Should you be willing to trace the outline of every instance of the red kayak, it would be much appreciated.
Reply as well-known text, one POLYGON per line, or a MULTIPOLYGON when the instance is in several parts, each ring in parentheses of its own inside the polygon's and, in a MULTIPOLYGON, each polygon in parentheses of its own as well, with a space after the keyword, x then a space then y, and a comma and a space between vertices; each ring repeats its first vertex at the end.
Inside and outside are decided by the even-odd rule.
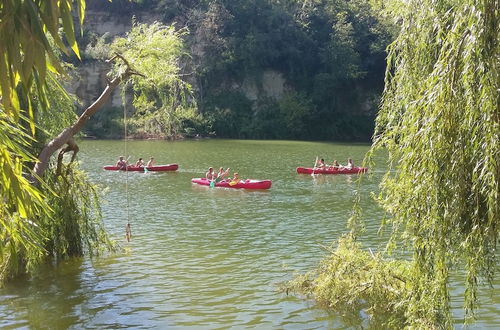
POLYGON ((146 167, 138 166, 140 167, 134 166, 127 166, 127 168, 120 168, 116 166, 106 166, 102 167, 106 170, 110 170, 135 171, 141 172, 150 171, 176 171, 178 168, 178 164, 169 164, 165 165, 158 165, 146 167))
MULTIPOLYGON (((240 180, 239 182, 235 183, 231 181, 225 180, 215 183, 215 187, 235 188, 240 189, 269 189, 272 184, 272 180, 252 180, 246 179, 248 180, 240 180)), ((191 182, 196 184, 210 186, 210 180, 203 178, 193 178, 191 182)))
POLYGON ((342 168, 336 168, 330 167, 321 169, 319 168, 311 168, 297 167, 296 171, 297 171, 298 174, 355 174, 367 172, 368 168, 358 167, 353 167, 352 169, 342 168))

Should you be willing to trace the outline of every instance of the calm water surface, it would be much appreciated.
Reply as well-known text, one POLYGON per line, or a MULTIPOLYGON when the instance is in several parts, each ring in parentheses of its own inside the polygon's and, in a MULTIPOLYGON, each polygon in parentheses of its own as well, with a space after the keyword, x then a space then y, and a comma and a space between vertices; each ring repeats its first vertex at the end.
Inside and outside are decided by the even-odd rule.
MULTIPOLYGON (((125 251, 92 260, 86 258, 70 260, 56 266, 48 266, 33 278, 15 281, 0 291, 0 328, 197 328, 286 328, 290 329, 347 328, 339 316, 319 309, 311 302, 276 292, 277 284, 313 268, 325 253, 319 245, 327 245, 346 231, 346 221, 350 215, 354 193, 358 191, 363 197, 367 231, 363 239, 366 246, 376 250, 383 240, 377 234, 382 213, 368 197, 371 191, 375 191, 383 173, 383 158, 378 159, 381 169, 372 169, 373 177, 359 186, 354 181, 358 176, 324 176, 296 175, 296 166, 312 166, 316 155, 345 163, 349 156, 358 164, 368 149, 368 145, 278 141, 201 140, 176 142, 156 141, 82 141, 79 160, 93 182, 99 183, 105 192, 103 214, 106 227, 114 238, 124 247, 125 251), (203 176, 208 166, 232 168, 245 178, 273 179, 273 187, 268 191, 248 191, 191 185, 190 178, 203 176), (115 163, 117 155, 131 155, 131 161, 153 155, 159 164, 180 163, 180 170, 174 173, 129 173, 104 171, 101 166, 115 163), (128 219, 132 225, 133 237, 130 243, 124 241, 124 229, 128 219)), ((498 281, 496 288, 483 290, 480 318, 473 328, 500 328, 498 281)), ((463 315, 458 298, 454 296, 455 314, 458 319, 463 315)), ((452 286, 455 296, 463 290, 455 282, 452 286)))

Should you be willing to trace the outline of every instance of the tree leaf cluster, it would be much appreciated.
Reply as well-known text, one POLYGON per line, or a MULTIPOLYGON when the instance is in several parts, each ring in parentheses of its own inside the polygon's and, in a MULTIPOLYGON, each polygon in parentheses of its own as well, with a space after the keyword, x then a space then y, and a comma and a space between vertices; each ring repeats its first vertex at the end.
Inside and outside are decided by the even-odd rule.
MULTIPOLYGON (((209 113, 223 106, 217 103, 218 94, 243 84, 245 80, 255 82, 260 94, 266 95, 261 83, 265 71, 281 72, 286 81, 285 89, 301 95, 303 103, 310 104, 308 115, 304 119, 304 125, 315 128, 306 134, 300 129, 284 136, 268 130, 266 136, 274 135, 279 138, 320 139, 361 139, 368 140, 372 132, 369 125, 357 125, 357 123, 372 122, 377 103, 376 96, 382 91, 383 81, 385 47, 391 38, 388 28, 379 18, 377 12, 363 1, 336 2, 332 1, 291 1, 284 3, 275 1, 256 0, 252 1, 220 1, 208 8, 199 25, 193 24, 193 34, 201 33, 208 28, 211 36, 204 44, 204 58, 200 66, 200 84, 204 91, 203 111, 209 113), (354 127, 342 124, 345 117, 356 118, 354 127), (372 105, 368 105, 368 113, 361 109, 361 103, 372 100, 372 105)), ((270 123, 259 122, 259 115, 261 98, 253 103, 250 112, 251 126, 256 128, 255 134, 249 136, 257 139, 270 123)), ((216 131, 219 136, 231 137, 235 134, 222 128, 216 131)), ((277 113, 271 126, 281 126, 284 119, 277 113)), ((241 113, 243 109, 231 108, 227 110, 241 113)), ((294 127, 293 123, 286 123, 282 126, 294 127)))
POLYGON ((195 111, 196 105, 192 93, 191 85, 182 78, 181 66, 183 58, 190 56, 185 49, 183 37, 189 32, 185 29, 178 29, 173 25, 167 26, 157 22, 152 24, 142 24, 136 23, 126 36, 117 38, 112 42, 110 49, 127 59, 127 63, 117 62, 110 73, 111 77, 125 70, 125 65, 140 74, 132 75, 127 83, 131 86, 133 97, 132 102, 136 110, 134 117, 130 122, 132 125, 131 129, 142 136, 167 137, 180 137, 188 121, 203 123, 201 116, 195 111))
POLYGON ((401 18, 401 33, 390 48, 384 98, 377 122, 377 127, 373 149, 388 149, 391 169, 381 183, 380 203, 389 213, 387 222, 393 225, 395 241, 402 236, 414 252, 413 261, 415 287, 413 319, 424 313, 432 313, 432 309, 448 311, 449 306, 448 279, 451 271, 459 267, 466 273, 465 305, 468 317, 472 317, 477 301, 477 288, 480 278, 492 279, 496 265, 496 245, 499 238, 500 210, 500 113, 499 46, 500 3, 496 1, 431 1, 425 2, 409 1, 396 9, 401 18), (433 301, 437 304, 431 307, 427 301, 433 301))

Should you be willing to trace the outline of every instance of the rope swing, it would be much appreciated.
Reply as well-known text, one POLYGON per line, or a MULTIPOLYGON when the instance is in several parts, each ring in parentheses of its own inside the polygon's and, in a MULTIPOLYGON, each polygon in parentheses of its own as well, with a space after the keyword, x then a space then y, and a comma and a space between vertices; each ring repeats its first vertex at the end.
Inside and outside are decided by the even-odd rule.
MULTIPOLYGON (((126 198, 126 213, 127 223, 125 229, 125 237, 128 243, 131 241, 132 235, 130 220, 129 202, 128 183, 128 178, 129 172, 126 168, 125 192, 126 198)), ((125 139, 124 143, 125 155, 129 154, 128 153, 127 138, 128 134, 127 127, 127 118, 126 103, 125 92, 126 86, 123 86, 122 93, 123 114, 124 118, 124 139, 125 139)), ((128 160, 130 156, 127 156, 127 160, 128 160)))

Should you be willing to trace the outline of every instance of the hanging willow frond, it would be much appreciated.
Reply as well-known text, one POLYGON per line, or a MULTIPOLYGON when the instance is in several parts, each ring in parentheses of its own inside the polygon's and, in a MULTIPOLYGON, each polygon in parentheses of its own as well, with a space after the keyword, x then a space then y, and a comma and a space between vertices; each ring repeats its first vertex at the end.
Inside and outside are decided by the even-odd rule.
MULTIPOLYGON (((85 0, 1 0, 0 5, 0 284, 5 279, 31 268, 42 260, 46 253, 44 246, 47 236, 35 221, 36 217, 47 216, 52 211, 39 187, 33 186, 26 178, 30 176, 27 164, 35 163, 35 157, 28 152, 34 143, 35 129, 35 120, 33 104, 47 107, 49 98, 47 94, 46 77, 51 73, 62 73, 63 69, 54 51, 53 46, 68 54, 68 46, 79 56, 74 30, 72 13, 75 8, 82 23, 84 16, 85 0), (31 134, 27 133, 24 126, 29 126, 31 134), (62 35, 59 31, 62 21, 62 35), (49 43, 49 34, 53 41, 49 43), (65 35, 65 40, 60 38, 65 35)), ((51 191, 48 187, 41 185, 45 191, 51 191)))
MULTIPOLYGON (((64 72, 48 39, 47 33, 51 36, 56 47, 67 54, 69 51, 66 42, 76 55, 80 57, 75 35, 72 12, 76 10, 82 24, 84 16, 85 0, 2 0, 0 5, 0 97, 5 113, 17 119, 21 112, 20 99, 24 97, 29 101, 30 89, 35 78, 43 85, 48 70, 59 73, 64 72), (60 19, 66 41, 64 42, 59 33, 60 19), (22 88, 23 93, 19 93, 18 86, 22 88)), ((34 130, 34 124, 33 113, 30 102, 28 102, 28 109, 24 109, 30 115, 32 132, 34 130)))
POLYGON ((434 0, 412 1, 398 2, 402 26, 400 35, 390 47, 384 97, 378 118, 372 151, 379 149, 388 149, 391 167, 381 183, 380 203, 389 214, 394 229, 393 242, 403 237, 413 251, 414 272, 413 283, 415 293, 409 313, 410 318, 416 320, 424 314, 435 315, 436 323, 450 326, 448 280, 450 266, 463 266, 467 274, 465 300, 468 316, 472 316, 476 303, 478 279, 483 276, 491 280, 496 266, 495 256, 500 224, 500 45, 500 0, 471 1, 434 0))

